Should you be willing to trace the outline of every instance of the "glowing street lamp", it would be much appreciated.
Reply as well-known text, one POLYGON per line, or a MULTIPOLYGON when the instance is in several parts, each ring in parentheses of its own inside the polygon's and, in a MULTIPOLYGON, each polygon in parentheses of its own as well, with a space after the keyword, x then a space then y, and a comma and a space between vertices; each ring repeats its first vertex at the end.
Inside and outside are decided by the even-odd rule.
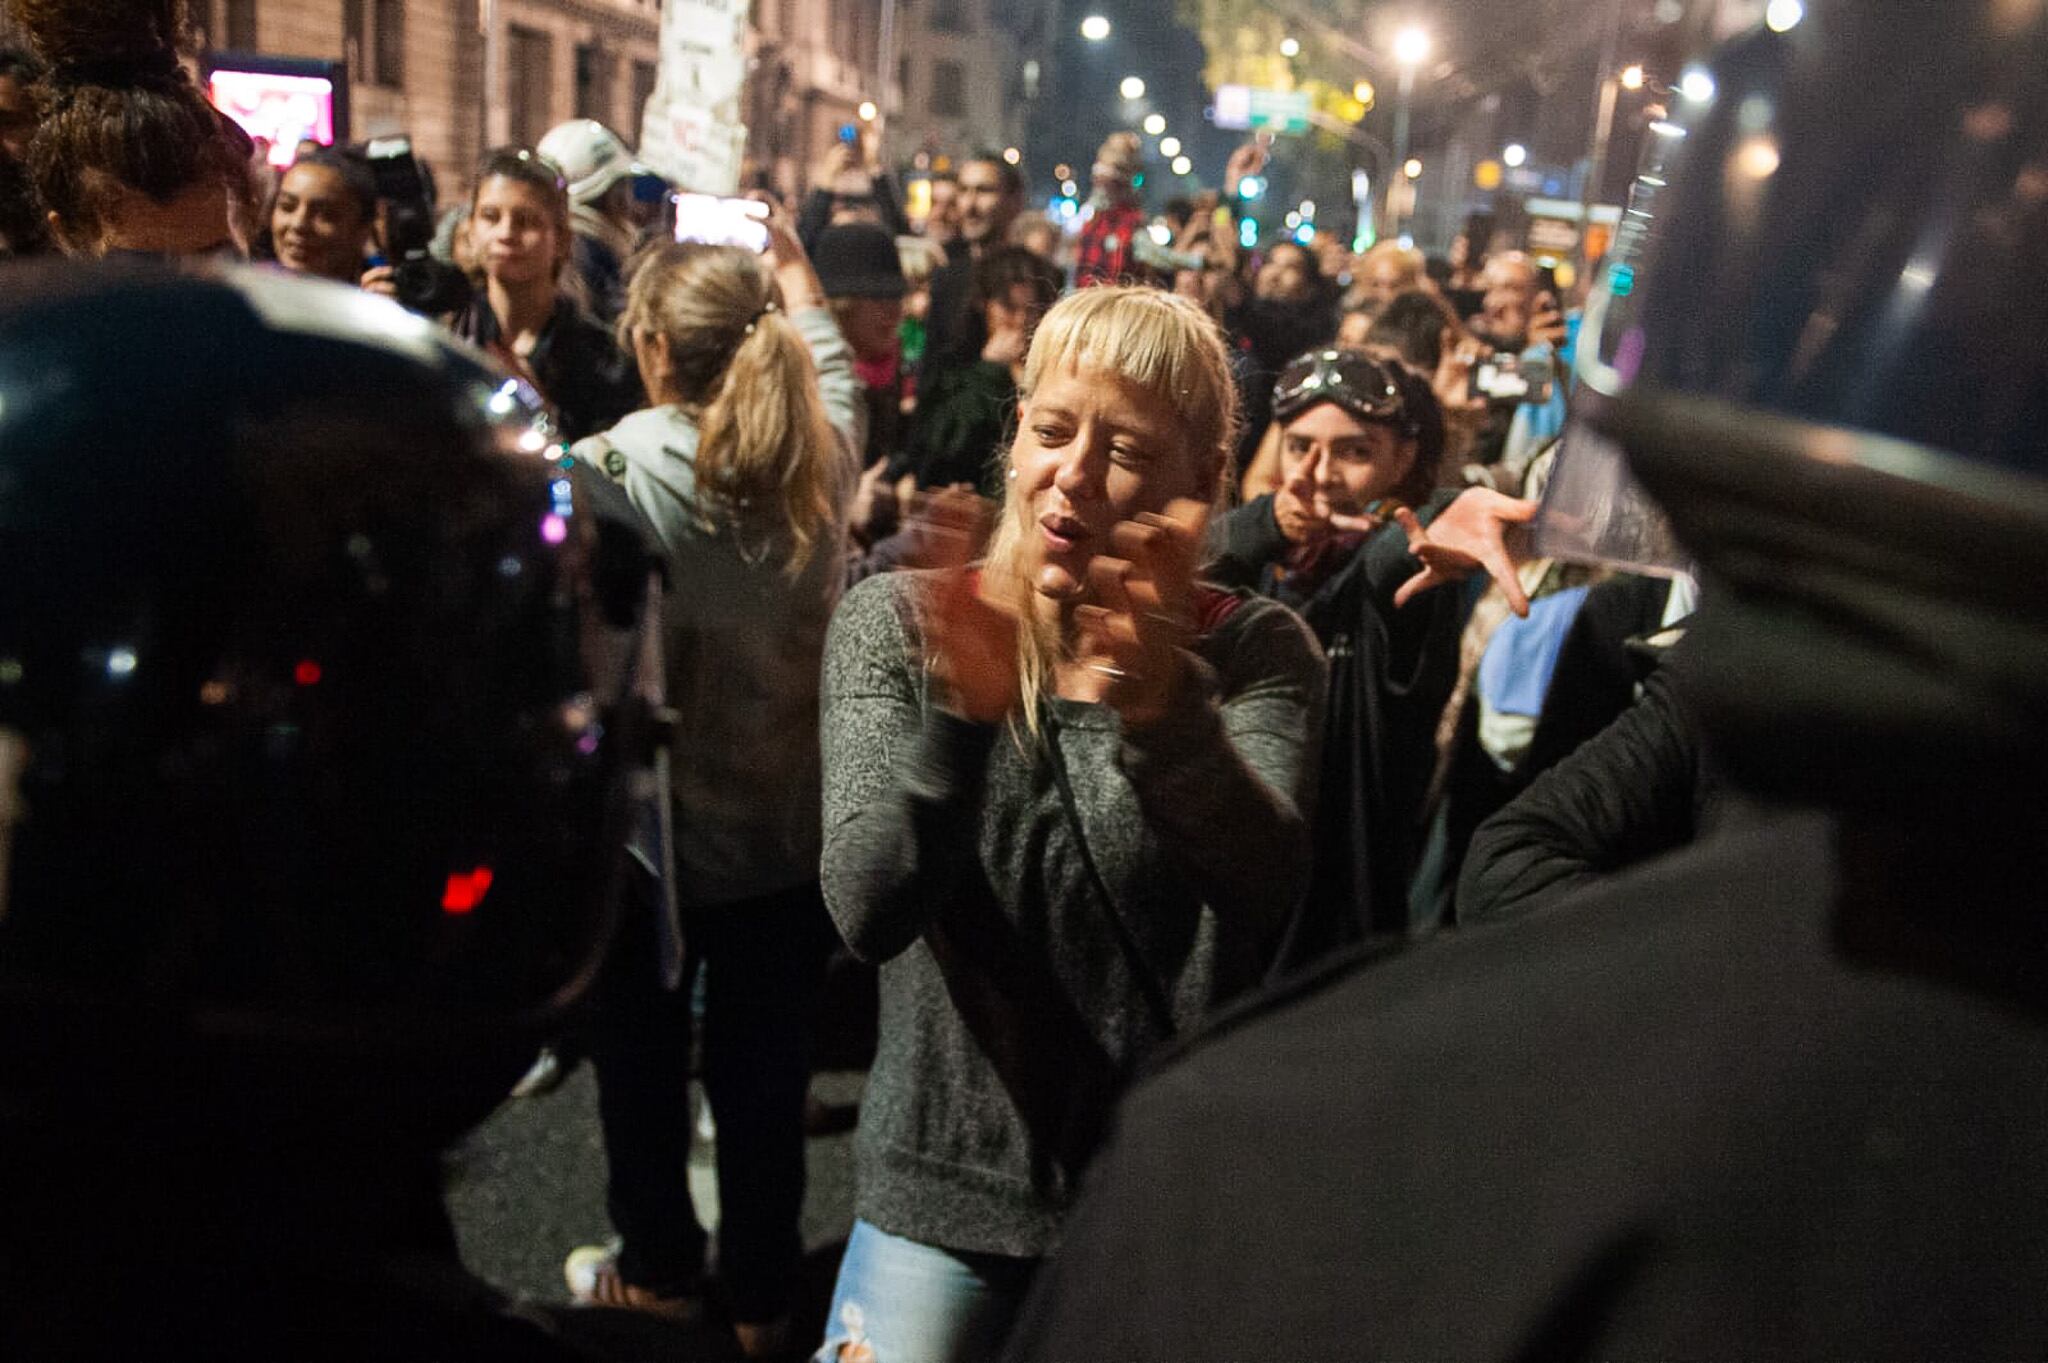
POLYGON ((1298 39, 1290 36, 1283 39, 1279 49, 1282 56, 1290 59, 1298 57, 1301 51, 1301 45, 1298 39))
POLYGON ((1127 100, 1137 100, 1144 96, 1146 89, 1146 84, 1143 79, 1135 75, 1129 75, 1122 79, 1119 87, 1122 97, 1127 100))
POLYGON ((1423 164, 1419 158, 1410 158, 1403 164, 1403 173, 1408 180, 1418 180, 1423 171, 1423 164))
POLYGON ((863 101, 857 108, 858 117, 865 122, 873 122, 878 116, 878 106, 872 101, 863 101))
POLYGON ((1417 25, 1411 25, 1400 30, 1394 37, 1392 51, 1398 65, 1410 68, 1417 67, 1427 59, 1432 49, 1432 41, 1428 31, 1417 25))
POLYGON ((1518 168, 1526 164, 1528 152, 1522 144, 1509 144, 1504 148, 1501 159, 1504 164, 1510 168, 1518 168))
POLYGON ((1079 29, 1082 36, 1090 42, 1100 42, 1105 40, 1111 35, 1112 27, 1109 19, 1099 14, 1090 14, 1082 20, 1079 29))
POLYGON ((1638 63, 1629 65, 1621 71, 1619 79, 1623 88, 1633 91, 1641 89, 1647 80, 1644 66, 1638 63))
POLYGON ((1187 176, 1192 172, 1193 164, 1190 158, 1184 155, 1176 155, 1171 164, 1171 169, 1176 176, 1187 176))
POLYGON ((1178 157, 1182 150, 1182 142, 1177 138, 1169 136, 1161 139, 1159 146, 1160 154, 1169 158, 1178 157))
POLYGON ((1713 99, 1716 87, 1713 77, 1702 67, 1694 66, 1688 68, 1681 76, 1678 89, 1687 100, 1697 104, 1705 104, 1713 99))
POLYGON ((1166 126, 1166 121, 1163 115, 1155 112, 1146 116, 1142 125, 1144 132, 1151 136, 1158 136, 1164 133, 1166 126))

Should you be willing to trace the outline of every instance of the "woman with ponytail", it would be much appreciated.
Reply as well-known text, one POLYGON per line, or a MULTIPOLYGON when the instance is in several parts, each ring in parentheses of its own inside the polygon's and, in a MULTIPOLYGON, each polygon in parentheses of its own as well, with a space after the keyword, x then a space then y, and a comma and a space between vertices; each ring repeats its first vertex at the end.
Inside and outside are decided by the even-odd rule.
POLYGON ((57 245, 70 255, 242 255, 254 204, 248 168, 252 145, 243 130, 213 108, 180 61, 187 28, 183 0, 12 0, 13 13, 45 67, 33 93, 40 121, 28 149, 28 171, 57 245))
POLYGON ((811 263, 779 215, 765 256, 726 246, 666 244, 645 258, 631 281, 622 327, 653 405, 572 451, 618 480, 654 528, 671 571, 663 624, 670 705, 677 715, 672 743, 675 878, 688 948, 682 989, 664 989, 653 927, 617 954, 593 1045, 610 1166, 609 1208, 622 1248, 573 1254, 570 1284, 587 1300, 675 1315, 691 1312, 706 1249, 687 1190, 690 975, 700 961, 705 973, 704 1083, 719 1130, 720 1266, 742 1350, 752 1357, 787 1346, 789 1293, 799 1261, 804 1170, 802 1125, 811 1005, 832 939, 817 885, 820 848, 819 680, 825 635, 845 574, 846 520, 863 446, 861 389, 811 263))

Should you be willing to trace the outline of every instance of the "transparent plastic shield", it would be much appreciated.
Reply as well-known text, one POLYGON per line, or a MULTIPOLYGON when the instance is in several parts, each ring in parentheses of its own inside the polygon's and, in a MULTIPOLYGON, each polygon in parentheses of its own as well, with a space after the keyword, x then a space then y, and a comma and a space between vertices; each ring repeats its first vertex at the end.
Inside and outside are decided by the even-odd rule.
POLYGON ((1641 335, 1634 322, 1636 281, 1655 221, 1656 204, 1669 166, 1686 136, 1681 128, 1665 124, 1655 126, 1599 280, 1590 297, 1576 351, 1577 386, 1535 526, 1535 549, 1542 556, 1615 567, 1638 573, 1673 577, 1689 570, 1689 559, 1677 541, 1664 514, 1630 473, 1623 449, 1598 429, 1600 410, 1631 383, 1641 359, 1641 335))

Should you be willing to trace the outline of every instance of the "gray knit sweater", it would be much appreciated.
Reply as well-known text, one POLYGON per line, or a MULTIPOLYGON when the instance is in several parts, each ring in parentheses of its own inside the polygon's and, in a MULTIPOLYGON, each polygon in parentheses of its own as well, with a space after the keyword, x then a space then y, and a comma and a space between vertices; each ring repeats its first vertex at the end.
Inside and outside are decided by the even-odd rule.
POLYGON ((880 1048, 861 1111, 857 1214, 885 1231, 953 1249, 1031 1257, 1052 1250, 1081 1165, 1099 1137, 1120 1081, 1165 1032, 1133 970, 1151 972, 1182 1030, 1261 973, 1276 927, 1308 881, 1308 824, 1325 670, 1315 639, 1294 615, 1271 602, 1249 598, 1193 645, 1195 678, 1175 711, 1144 732, 1125 733, 1108 707, 1058 700, 1048 703, 1047 738, 1064 755, 1087 844, 1115 907, 1093 886, 1046 757, 1016 730, 966 722, 935 706, 923 668, 916 609, 929 575, 901 572, 860 583, 840 605, 827 640, 823 695, 824 895, 840 932, 858 957, 881 964, 880 1048), (1120 942, 1110 912, 1127 924, 1137 958, 1120 942))

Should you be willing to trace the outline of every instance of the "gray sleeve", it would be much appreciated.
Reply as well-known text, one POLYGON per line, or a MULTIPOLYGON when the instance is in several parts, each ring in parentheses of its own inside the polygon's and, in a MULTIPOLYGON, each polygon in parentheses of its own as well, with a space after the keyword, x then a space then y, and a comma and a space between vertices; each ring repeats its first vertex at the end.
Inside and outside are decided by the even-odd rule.
POLYGON ((854 371, 851 351, 828 307, 806 308, 792 315, 792 320, 811 352, 818 371, 819 387, 829 421, 840 440, 843 454, 857 480, 866 440, 867 409, 858 377, 854 371))
POLYGON ((903 598, 917 579, 895 573, 866 580, 849 592, 833 619, 827 638, 821 705, 824 796, 821 877, 825 902, 843 939, 856 957, 876 964, 903 952, 919 937, 935 907, 948 901, 976 861, 979 794, 996 726, 973 723, 926 705, 903 598))
MULTIPOLYGON (((1248 614, 1228 655, 1213 661, 1221 698, 1211 701, 1204 686, 1183 686, 1177 708, 1152 726, 1126 732, 1120 759, 1150 829, 1179 862, 1203 900, 1253 940, 1266 940, 1305 891, 1310 875, 1310 821, 1318 769, 1326 672, 1320 649, 1302 621, 1283 608, 1254 599, 1238 608, 1248 614)), ((1193 658, 1199 670, 1213 665, 1193 658)))

